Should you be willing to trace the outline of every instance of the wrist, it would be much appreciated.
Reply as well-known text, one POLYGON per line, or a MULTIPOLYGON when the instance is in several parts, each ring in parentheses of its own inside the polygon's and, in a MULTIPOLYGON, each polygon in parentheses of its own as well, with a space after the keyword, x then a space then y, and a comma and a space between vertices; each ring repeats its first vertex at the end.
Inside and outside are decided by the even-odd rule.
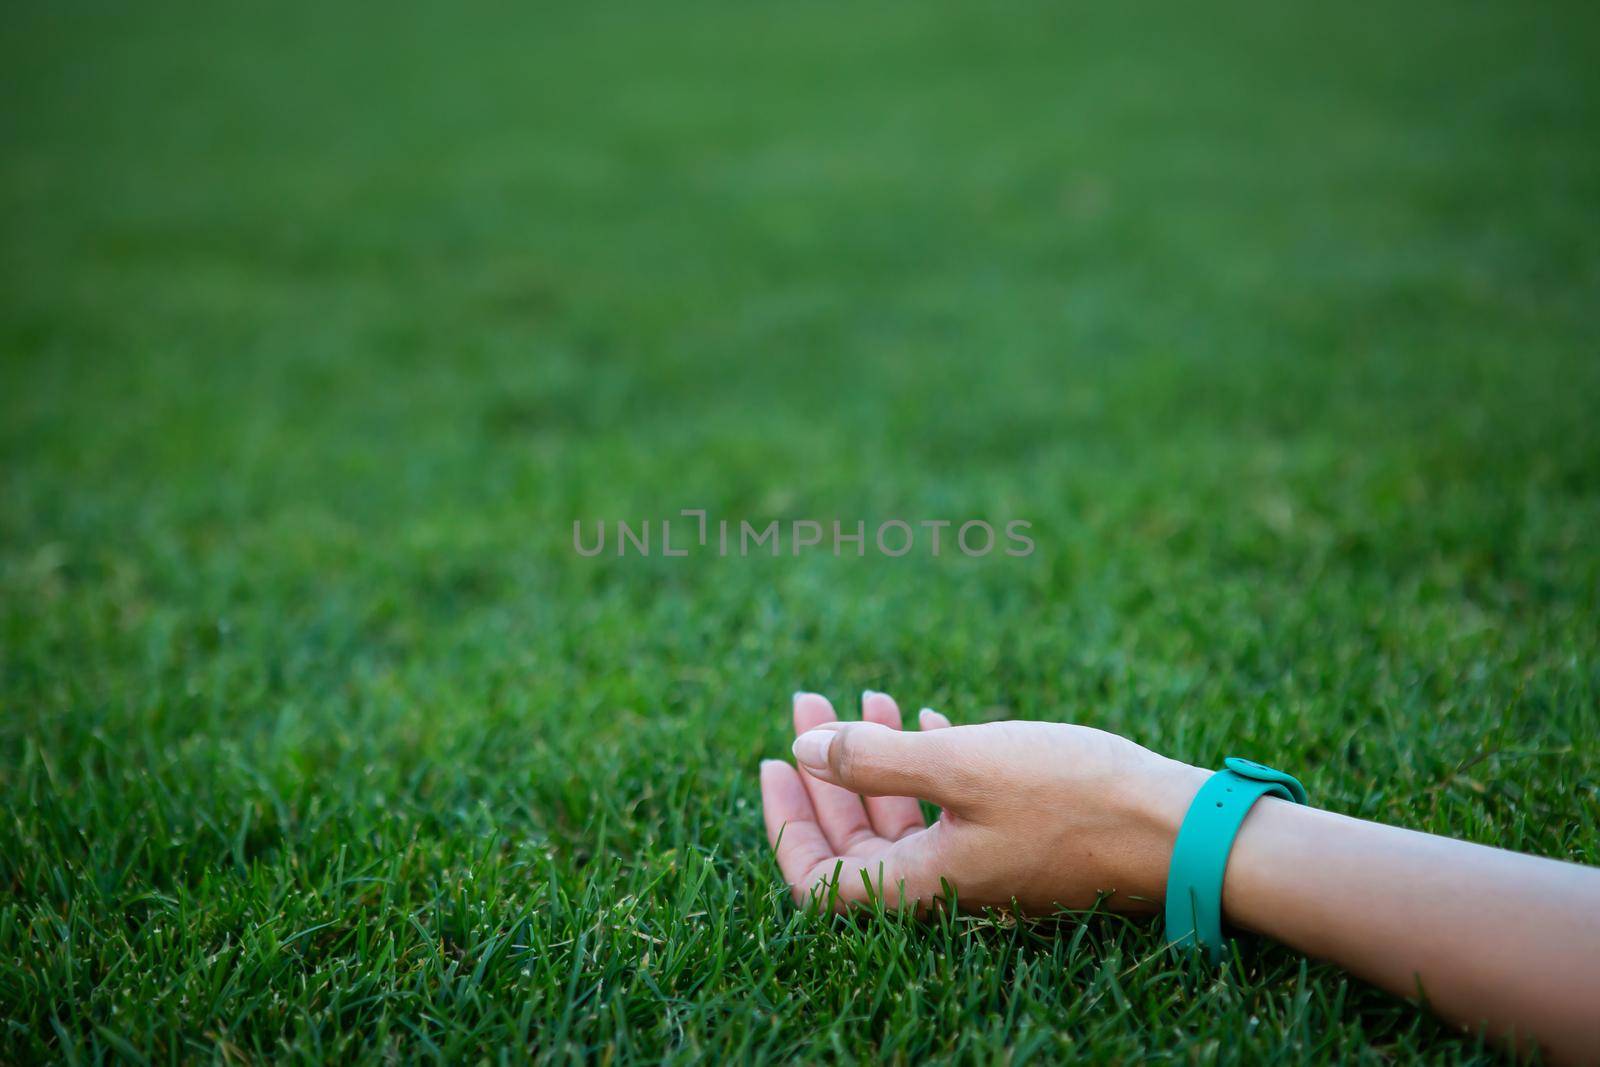
POLYGON ((1123 883, 1132 895, 1159 906, 1164 900, 1169 866, 1179 829, 1196 794, 1212 772, 1157 755, 1158 764, 1150 773, 1129 784, 1129 794, 1124 801, 1134 831, 1129 838, 1138 844, 1131 850, 1130 866, 1123 883))
POLYGON ((1220 964, 1228 954, 1224 897, 1232 853, 1245 823, 1263 800, 1276 797, 1293 806, 1305 806, 1308 795, 1301 781, 1287 773, 1243 757, 1231 756, 1224 760, 1224 768, 1210 775, 1190 803, 1170 857, 1165 902, 1165 937, 1170 944, 1198 951, 1214 966, 1220 964))

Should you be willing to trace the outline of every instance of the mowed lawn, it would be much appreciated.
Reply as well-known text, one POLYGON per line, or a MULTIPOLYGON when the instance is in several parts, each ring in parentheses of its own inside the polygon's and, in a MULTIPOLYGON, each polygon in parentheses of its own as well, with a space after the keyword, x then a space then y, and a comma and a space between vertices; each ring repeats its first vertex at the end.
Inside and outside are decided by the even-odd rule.
POLYGON ((857 1059, 876 1062, 1478 1060, 1494 1053, 1328 967, 1252 940, 1220 975, 1190 970, 1163 952, 1157 927, 1107 916, 819 919, 795 911, 767 853, 756 788, 757 759, 787 753, 789 693, 813 687, 851 708, 865 686, 971 721, 1026 716, 1091 723, 1201 765, 1235 752, 1293 769, 1334 810, 1583 862, 1600 863, 1600 11, 1592 4, 975 4, 403 5, 18 2, 0 25, 0 1061, 857 1059), (581 557, 572 548, 572 520, 662 520, 685 507, 732 520, 1029 520, 1032 556, 581 557))

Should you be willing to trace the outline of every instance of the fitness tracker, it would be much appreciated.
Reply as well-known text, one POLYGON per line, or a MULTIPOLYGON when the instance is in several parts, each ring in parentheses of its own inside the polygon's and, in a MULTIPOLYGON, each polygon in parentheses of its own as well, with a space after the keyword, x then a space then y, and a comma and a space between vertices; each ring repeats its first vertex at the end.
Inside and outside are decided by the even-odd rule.
POLYGON ((1301 804, 1308 802, 1305 788, 1294 776, 1246 759, 1228 756, 1223 768, 1208 778, 1194 798, 1179 829, 1169 867, 1165 906, 1165 934, 1169 944, 1203 949, 1212 964, 1220 963, 1224 949, 1221 921, 1221 897, 1228 856, 1240 826, 1255 802, 1264 795, 1272 795, 1301 804))

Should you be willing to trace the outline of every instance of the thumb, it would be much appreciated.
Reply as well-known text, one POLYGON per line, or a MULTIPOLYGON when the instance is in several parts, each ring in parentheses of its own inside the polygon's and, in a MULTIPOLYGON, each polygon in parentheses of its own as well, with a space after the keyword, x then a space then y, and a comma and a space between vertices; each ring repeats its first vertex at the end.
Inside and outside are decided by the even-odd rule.
POLYGON ((969 737, 970 727, 950 727, 927 732, 898 731, 870 722, 828 723, 800 735, 792 745, 797 762, 813 776, 866 796, 915 796, 943 806, 957 807, 973 799, 981 787, 982 776, 978 772, 978 754, 969 737))

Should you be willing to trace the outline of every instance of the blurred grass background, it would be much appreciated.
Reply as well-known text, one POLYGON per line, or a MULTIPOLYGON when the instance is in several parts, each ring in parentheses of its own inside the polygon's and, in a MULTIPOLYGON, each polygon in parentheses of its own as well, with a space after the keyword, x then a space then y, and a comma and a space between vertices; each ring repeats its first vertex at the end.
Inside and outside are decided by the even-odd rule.
POLYGON ((755 760, 785 751, 789 692, 815 687, 845 706, 867 685, 968 720, 1013 716, 1082 720, 1201 764, 1236 750, 1304 772, 1316 801, 1347 812, 1585 862, 1600 862, 1600 428, 1600 19, 1593 4, 1043 4, 320 5, 25 3, 0 15, 0 583, 0 1059, 701 1058, 1356 1060, 1483 1058, 1481 1046, 1327 968, 1263 945, 1214 983, 1174 970, 1150 927, 1116 921, 857 923, 796 916, 764 851, 755 760), (1039 548, 1030 558, 579 559, 571 520, 672 518, 684 506, 735 519, 1028 518, 1039 548))

